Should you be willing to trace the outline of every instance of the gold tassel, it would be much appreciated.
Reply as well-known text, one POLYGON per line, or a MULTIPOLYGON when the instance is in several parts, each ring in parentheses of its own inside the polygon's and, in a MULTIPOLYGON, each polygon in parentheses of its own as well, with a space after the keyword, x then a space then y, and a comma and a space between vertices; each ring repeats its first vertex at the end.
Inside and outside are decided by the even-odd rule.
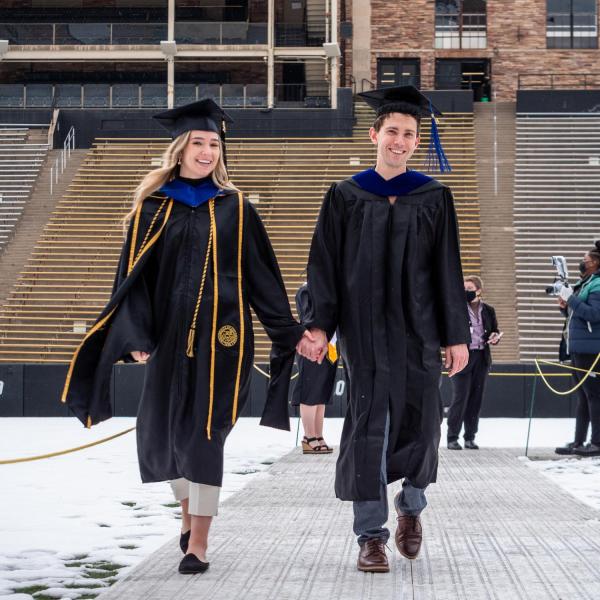
POLYGON ((187 346, 186 355, 191 358, 194 357, 194 349, 195 327, 196 326, 192 325, 189 330, 188 335, 188 341, 187 346))

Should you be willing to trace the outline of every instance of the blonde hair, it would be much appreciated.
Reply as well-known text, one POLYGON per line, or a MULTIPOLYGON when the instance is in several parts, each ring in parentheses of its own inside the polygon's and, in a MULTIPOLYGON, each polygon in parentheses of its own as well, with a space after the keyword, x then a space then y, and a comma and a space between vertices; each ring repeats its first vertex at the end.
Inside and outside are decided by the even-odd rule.
POLYGON ((464 281, 467 282, 467 281, 473 283, 477 289, 479 291, 483 290, 483 282, 481 278, 479 276, 475 275, 464 276, 464 281))
MULTIPOLYGON (((132 209, 124 216, 123 225, 125 233, 138 208, 147 196, 156 191, 166 183, 174 179, 180 158, 190 139, 191 131, 187 131, 174 139, 165 151, 162 157, 162 166, 147 173, 134 191, 132 209)), ((217 164, 211 174, 212 181, 218 188, 235 191, 240 191, 229 179, 223 157, 223 143, 219 136, 219 146, 220 150, 217 164)))

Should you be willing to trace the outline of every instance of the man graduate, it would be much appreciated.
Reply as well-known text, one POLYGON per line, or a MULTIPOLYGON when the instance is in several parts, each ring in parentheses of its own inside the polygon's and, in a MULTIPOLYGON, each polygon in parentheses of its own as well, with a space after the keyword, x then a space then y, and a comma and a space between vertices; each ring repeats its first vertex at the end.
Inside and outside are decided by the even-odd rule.
POLYGON ((438 159, 442 171, 450 168, 438 138, 434 113, 441 114, 415 87, 407 86, 370 91, 360 95, 378 112, 369 136, 378 149, 376 166, 331 186, 324 200, 313 237, 308 266, 308 284, 313 305, 313 318, 305 322, 317 341, 301 340, 297 349, 309 358, 322 360, 327 348, 327 340, 337 328, 348 381, 348 409, 343 429, 335 483, 336 496, 354 503, 354 529, 360 548, 357 567, 360 571, 385 572, 390 570, 384 548, 390 532, 384 527, 388 517, 387 484, 403 478, 402 488, 393 501, 398 515, 395 542, 402 555, 413 560, 419 553, 422 535, 419 515, 426 505, 425 488, 436 479, 442 410, 439 386, 441 366, 440 347, 445 347, 445 363, 451 377, 464 368, 468 359, 469 325, 465 304, 456 215, 450 189, 430 177, 406 167, 418 145, 421 116, 432 115, 431 159, 438 159))

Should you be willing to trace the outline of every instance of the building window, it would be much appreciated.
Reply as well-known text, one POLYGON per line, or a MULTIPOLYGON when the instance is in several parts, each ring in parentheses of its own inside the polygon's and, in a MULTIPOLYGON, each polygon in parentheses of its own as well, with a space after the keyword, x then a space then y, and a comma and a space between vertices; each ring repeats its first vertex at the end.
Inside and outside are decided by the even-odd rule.
POLYGON ((597 22, 597 0, 547 0, 547 48, 598 48, 597 22))
POLYGON ((486 0, 436 0, 435 29, 435 47, 441 49, 463 49, 486 48, 486 0))
POLYGON ((377 58, 377 71, 378 87, 383 87, 412 85, 418 88, 420 87, 420 63, 419 59, 408 58, 390 59, 377 58))

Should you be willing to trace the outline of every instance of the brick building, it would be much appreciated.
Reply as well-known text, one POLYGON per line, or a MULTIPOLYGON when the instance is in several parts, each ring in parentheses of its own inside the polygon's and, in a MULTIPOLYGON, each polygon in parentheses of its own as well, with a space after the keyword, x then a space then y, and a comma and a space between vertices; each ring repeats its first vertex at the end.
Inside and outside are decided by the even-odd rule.
POLYGON ((545 88, 568 89, 596 88, 600 86, 600 51, 598 47, 598 0, 421 0, 401 1, 379 0, 346 0, 341 19, 352 23, 352 36, 343 41, 344 62, 343 75, 347 85, 353 84, 358 92, 376 84, 413 83, 427 89, 441 89, 474 88, 476 100, 514 100, 517 89, 545 88))

